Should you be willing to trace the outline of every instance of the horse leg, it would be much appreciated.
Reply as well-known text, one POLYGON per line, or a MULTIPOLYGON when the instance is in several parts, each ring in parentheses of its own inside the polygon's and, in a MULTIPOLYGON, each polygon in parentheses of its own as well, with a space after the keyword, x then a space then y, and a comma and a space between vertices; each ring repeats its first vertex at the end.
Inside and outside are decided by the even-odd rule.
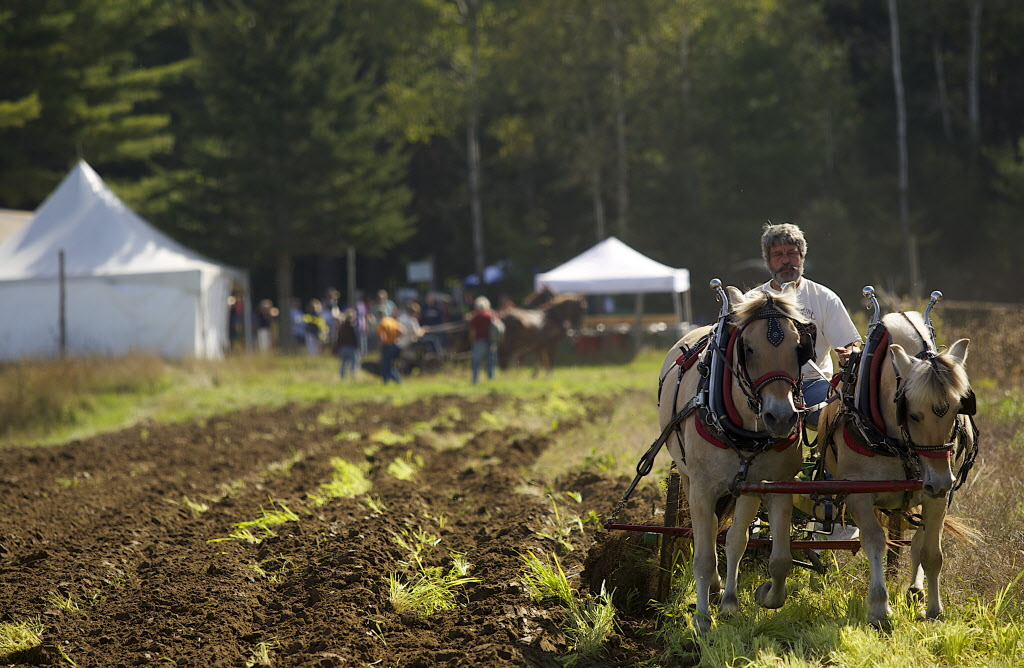
POLYGON ((923 528, 919 528, 914 533, 912 540, 910 552, 911 559, 910 578, 910 584, 907 590, 907 598, 908 604, 913 605, 919 604, 924 601, 925 593, 924 571, 921 565, 921 559, 922 549, 925 537, 925 532, 923 528))
POLYGON ((766 499, 772 542, 772 548, 769 560, 769 573, 772 581, 761 584, 755 592, 755 600, 765 608, 776 609, 783 605, 787 597, 786 579, 792 569, 793 563, 790 541, 792 517, 792 497, 784 494, 770 494, 766 499))
POLYGON ((696 593, 696 611, 691 621, 697 634, 702 635, 711 629, 711 623, 709 597, 713 582, 720 581, 717 570, 716 540, 718 528, 717 517, 714 510, 715 500, 698 490, 696 495, 688 497, 690 508, 693 536, 693 559, 692 564, 696 593))
POLYGON ((884 558, 886 546, 886 538, 884 530, 873 509, 871 494, 854 494, 847 499, 847 506, 861 533, 861 543, 869 562, 870 570, 870 584, 866 602, 868 609, 868 621, 877 628, 888 629, 891 625, 890 618, 892 611, 888 601, 888 593, 884 578, 885 574, 884 558))
POLYGON ((947 506, 945 497, 927 499, 922 505, 922 515, 924 519, 924 527, 917 531, 924 534, 921 544, 921 563, 927 583, 927 600, 926 617, 930 619, 937 619, 942 615, 943 609, 940 590, 940 572, 943 561, 941 541, 947 506))
POLYGON ((719 608, 725 613, 733 613, 738 611, 739 605, 736 593, 739 565, 748 543, 749 526, 756 516, 761 502, 759 497, 747 495, 741 495, 736 502, 732 524, 728 531, 726 539, 726 577, 725 588, 719 608))

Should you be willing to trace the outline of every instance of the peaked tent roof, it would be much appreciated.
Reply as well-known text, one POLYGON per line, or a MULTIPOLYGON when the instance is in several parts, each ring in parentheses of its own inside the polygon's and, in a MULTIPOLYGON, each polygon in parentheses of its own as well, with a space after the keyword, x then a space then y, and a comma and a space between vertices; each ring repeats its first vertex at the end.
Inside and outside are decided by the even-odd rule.
POLYGON ((679 293, 686 292, 690 289, 689 270, 672 268, 647 257, 614 237, 609 237, 576 257, 550 271, 535 275, 535 289, 539 290, 545 285, 557 292, 572 292, 584 294, 636 294, 662 292, 679 293))
POLYGON ((32 220, 0 245, 0 280, 15 280, 56 277, 59 272, 58 251, 65 250, 65 272, 67 276, 147 274, 200 269, 226 269, 242 278, 245 274, 240 270, 224 266, 182 246, 158 230, 127 207, 83 159, 68 174, 37 210, 32 220))

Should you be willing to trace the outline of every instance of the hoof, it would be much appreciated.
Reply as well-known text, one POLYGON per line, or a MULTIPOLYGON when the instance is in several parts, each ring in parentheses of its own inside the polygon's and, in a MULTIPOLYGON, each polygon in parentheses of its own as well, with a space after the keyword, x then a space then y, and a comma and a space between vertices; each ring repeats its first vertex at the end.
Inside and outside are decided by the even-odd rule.
POLYGON ((692 623, 695 633, 699 636, 706 634, 712 628, 712 621, 709 615, 697 612, 692 616, 692 623))
POLYGON ((782 607, 786 597, 786 592, 783 588, 783 595, 779 598, 778 602, 772 602, 768 600, 772 592, 772 583, 769 581, 761 584, 756 590, 754 596, 756 602, 763 607, 770 609, 776 609, 782 607))
POLYGON ((731 614, 739 611, 739 604, 738 599, 735 593, 728 595, 723 595, 719 605, 720 611, 726 614, 731 614))
POLYGON ((882 633, 891 633, 893 627, 891 619, 889 616, 877 619, 869 619, 870 625, 882 633))

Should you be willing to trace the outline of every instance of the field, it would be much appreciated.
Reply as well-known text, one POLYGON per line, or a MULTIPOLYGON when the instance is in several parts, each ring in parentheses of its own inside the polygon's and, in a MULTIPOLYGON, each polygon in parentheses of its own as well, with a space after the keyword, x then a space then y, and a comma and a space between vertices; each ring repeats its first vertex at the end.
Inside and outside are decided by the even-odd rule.
MULTIPOLYGON (((536 381, 520 370, 473 389, 463 368, 446 378, 418 377, 385 389, 370 378, 346 387, 335 381, 332 361, 234 359, 217 368, 136 361, 121 381, 102 363, 55 370, 2 369, 8 389, 14 373, 23 391, 2 397, 55 416, 48 427, 27 423, 8 431, 0 458, 0 661, 20 665, 338 666, 781 665, 1017 665, 1024 657, 1023 598, 1015 578, 1024 567, 1024 497, 1022 489, 1024 394, 972 344, 970 368, 978 391, 983 450, 970 482, 958 495, 953 512, 974 522, 986 542, 973 546, 947 541, 947 619, 940 624, 918 621, 910 607, 898 604, 895 631, 880 635, 863 621, 866 566, 860 556, 838 556, 834 575, 820 577, 800 569, 791 576, 794 596, 781 611, 759 611, 750 599, 763 567, 751 554, 739 616, 719 620, 709 637, 696 641, 686 627, 689 581, 685 567, 677 571, 674 600, 645 607, 648 579, 615 575, 616 595, 601 595, 598 573, 609 572, 608 554, 617 554, 616 565, 644 555, 599 527, 631 479, 634 464, 657 434, 653 401, 658 354, 611 367, 563 367, 536 381), (24 388, 48 386, 47 373, 76 379, 64 405, 50 406, 24 388), (102 374, 104 386, 90 396, 86 378, 102 374)), ((663 453, 620 520, 642 522, 658 511, 668 460, 663 453)))

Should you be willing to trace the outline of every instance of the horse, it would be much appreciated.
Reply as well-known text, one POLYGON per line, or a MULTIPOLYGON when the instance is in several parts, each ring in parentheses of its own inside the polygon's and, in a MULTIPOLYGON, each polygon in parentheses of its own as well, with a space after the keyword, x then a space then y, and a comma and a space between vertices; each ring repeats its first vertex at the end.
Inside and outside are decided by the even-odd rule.
POLYGON ((525 356, 532 353, 536 355, 534 377, 538 374, 542 365, 549 374, 553 367, 557 349, 570 330, 578 330, 582 325, 587 305, 585 296, 573 294, 552 296, 540 309, 511 308, 501 315, 505 326, 505 336, 499 348, 499 364, 504 369, 518 362, 525 356))
POLYGON ((911 582, 908 593, 912 601, 923 599, 922 588, 927 580, 927 618, 938 618, 942 613, 939 575, 943 559, 941 540, 950 495, 964 479, 977 451, 977 431, 972 420, 976 405, 965 368, 970 339, 960 339, 943 352, 937 352, 925 319, 917 312, 887 314, 872 329, 858 362, 858 369, 840 389, 844 400, 824 407, 819 423, 818 451, 828 472, 838 480, 873 480, 922 479, 921 491, 849 494, 844 503, 861 533, 861 542, 870 564, 870 585, 866 599, 869 623, 878 628, 890 629, 890 608, 883 567, 886 537, 875 509, 906 510, 920 506, 921 523, 911 542, 911 582))
MULTIPOLYGON (((788 288, 778 297, 761 290, 746 297, 731 285, 723 291, 717 278, 712 284, 720 293, 723 305, 718 324, 691 330, 668 351, 659 374, 659 419, 666 445, 679 471, 682 490, 688 502, 693 534, 693 571, 696 587, 696 611, 691 621, 698 635, 710 630, 709 594, 723 590, 717 567, 716 545, 720 522, 727 520, 731 505, 733 521, 726 538, 727 577, 719 609, 727 614, 739 610, 736 592, 739 562, 747 546, 749 524, 756 517, 762 498, 751 495, 734 496, 735 483, 748 477, 757 480, 791 480, 801 468, 802 454, 798 436, 802 419, 801 367, 813 354, 813 328, 800 313, 793 290, 788 288), (683 373, 695 363, 701 370, 683 373)), ((766 497, 772 542, 769 569, 771 579, 756 590, 755 599, 766 608, 781 608, 787 596, 785 581, 792 567, 790 536, 793 503, 791 496, 773 494, 766 497)))

